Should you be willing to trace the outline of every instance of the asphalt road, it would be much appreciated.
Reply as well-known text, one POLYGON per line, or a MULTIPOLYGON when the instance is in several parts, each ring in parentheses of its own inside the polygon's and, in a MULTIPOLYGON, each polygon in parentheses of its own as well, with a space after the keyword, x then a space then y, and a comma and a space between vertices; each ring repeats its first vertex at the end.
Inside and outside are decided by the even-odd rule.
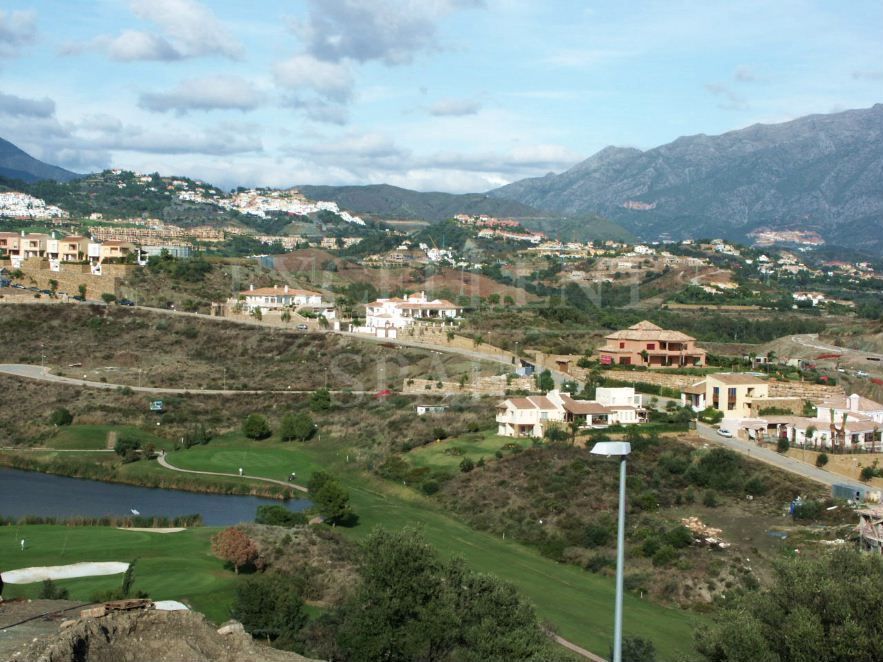
POLYGON ((783 455, 766 447, 758 446, 752 442, 733 438, 724 437, 718 434, 715 429, 702 423, 697 423, 697 431, 700 437, 712 443, 724 446, 744 455, 767 463, 804 478, 830 486, 835 484, 844 485, 866 489, 867 485, 855 480, 818 468, 811 464, 783 455))

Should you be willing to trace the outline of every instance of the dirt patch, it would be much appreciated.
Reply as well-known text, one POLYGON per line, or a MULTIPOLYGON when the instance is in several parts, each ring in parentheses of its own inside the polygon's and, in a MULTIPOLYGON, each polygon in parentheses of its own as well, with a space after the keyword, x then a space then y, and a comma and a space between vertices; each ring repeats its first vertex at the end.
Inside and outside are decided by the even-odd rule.
POLYGON ((148 610, 143 612, 115 613, 98 618, 79 619, 55 634, 37 640, 12 658, 24 662, 119 662, 125 660, 147 660, 157 662, 301 662, 307 659, 297 654, 273 649, 257 643, 238 624, 230 623, 217 630, 196 612, 148 610))

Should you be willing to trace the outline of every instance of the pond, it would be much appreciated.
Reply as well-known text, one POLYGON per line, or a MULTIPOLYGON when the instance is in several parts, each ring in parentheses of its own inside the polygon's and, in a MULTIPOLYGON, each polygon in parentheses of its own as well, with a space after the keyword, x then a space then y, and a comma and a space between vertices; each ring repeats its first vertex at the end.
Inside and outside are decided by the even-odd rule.
POLYGON ((19 517, 30 515, 63 518, 81 516, 95 517, 108 516, 131 516, 134 509, 143 517, 160 516, 173 517, 200 513, 205 526, 225 526, 253 520, 257 507, 266 504, 282 505, 293 511, 303 511, 312 504, 307 500, 282 501, 257 497, 207 494, 168 489, 150 488, 58 476, 4 468, 0 468, 0 516, 19 517))

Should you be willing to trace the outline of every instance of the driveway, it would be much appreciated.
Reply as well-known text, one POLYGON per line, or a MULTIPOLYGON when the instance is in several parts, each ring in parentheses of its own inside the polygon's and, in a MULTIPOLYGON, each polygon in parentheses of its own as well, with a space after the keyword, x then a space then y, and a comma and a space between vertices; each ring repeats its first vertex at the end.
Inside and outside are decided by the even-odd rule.
POLYGON ((718 435, 715 429, 702 423, 697 423, 697 431, 700 437, 712 443, 724 446, 744 455, 761 461, 804 478, 830 486, 837 485, 848 485, 854 488, 867 489, 867 485, 855 480, 818 468, 811 464, 783 455, 766 447, 758 446, 752 442, 734 438, 729 438, 718 435))

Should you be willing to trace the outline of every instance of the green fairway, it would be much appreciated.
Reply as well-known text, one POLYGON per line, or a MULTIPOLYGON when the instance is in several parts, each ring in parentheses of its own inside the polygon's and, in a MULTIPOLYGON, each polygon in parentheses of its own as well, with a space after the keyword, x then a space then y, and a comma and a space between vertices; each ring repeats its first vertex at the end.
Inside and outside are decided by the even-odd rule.
MULTIPOLYGON (((148 592, 152 599, 179 599, 218 623, 228 618, 235 578, 234 573, 223 568, 223 564, 211 554, 209 539, 218 529, 199 528, 177 533, 165 534, 121 530, 105 527, 73 527, 40 525, 14 526, 0 527, 0 570, 49 565, 62 565, 85 561, 116 561, 127 562, 138 559, 135 571, 135 589, 148 592), (20 545, 21 538, 26 539, 26 549, 22 551, 20 545)), ((87 602, 94 592, 120 587, 122 575, 60 580, 57 585, 70 589, 71 599, 87 602)), ((37 597, 41 583, 22 585, 6 585, 3 596, 7 599, 20 596, 37 597)))
POLYGON ((512 443, 520 448, 529 448, 533 442, 528 438, 518 438, 502 437, 496 434, 495 429, 469 434, 459 437, 435 442, 409 451, 405 456, 410 463, 416 467, 456 469, 465 457, 477 462, 481 459, 492 461, 496 452, 501 450, 507 454, 513 451, 502 448, 512 443))
POLYGON ((93 450, 108 449, 107 440, 109 432, 116 432, 118 438, 123 438, 141 441, 142 446, 152 442, 156 448, 170 449, 174 444, 168 440, 133 426, 93 425, 72 425, 59 427, 45 443, 47 447, 55 449, 70 449, 93 450))
MULTIPOLYGON (((614 582, 610 579, 546 559, 527 547, 476 531, 441 510, 434 502, 412 490, 347 468, 347 450, 335 444, 262 442, 247 441, 236 435, 228 435, 207 445, 173 453, 169 458, 176 466, 209 471, 234 472, 242 465, 248 473, 283 479, 292 470, 297 472, 299 481, 305 480, 315 468, 327 468, 337 473, 351 492, 353 508, 360 518, 358 526, 343 531, 356 538, 364 537, 376 524, 388 527, 419 526, 430 543, 444 555, 461 555, 474 569, 494 574, 513 583, 534 603, 541 618, 554 624, 560 635, 602 655, 608 655, 613 624, 614 582)), ((625 601, 625 635, 649 637, 666 660, 692 649, 692 630, 701 617, 680 610, 667 608, 627 595, 625 601)))

